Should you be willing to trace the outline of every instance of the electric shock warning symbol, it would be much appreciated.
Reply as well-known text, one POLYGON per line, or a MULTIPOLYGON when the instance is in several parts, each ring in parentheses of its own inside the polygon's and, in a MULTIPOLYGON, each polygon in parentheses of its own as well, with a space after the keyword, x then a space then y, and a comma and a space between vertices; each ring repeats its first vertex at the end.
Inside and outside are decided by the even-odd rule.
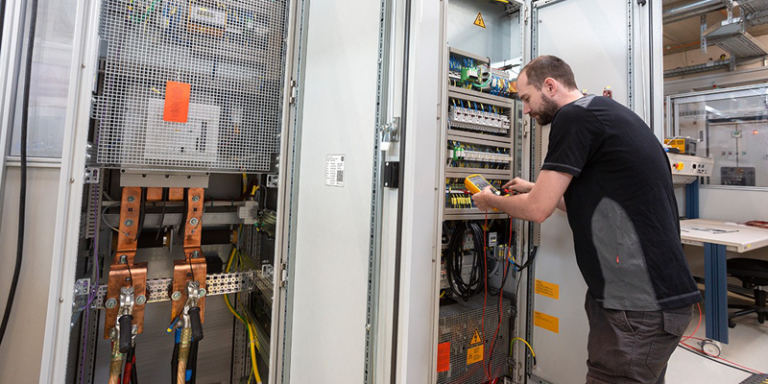
POLYGON ((477 344, 482 342, 478 329, 475 329, 471 342, 472 345, 477 344))
POLYGON ((483 18, 480 12, 478 14, 473 24, 480 27, 485 28, 486 28, 483 18))

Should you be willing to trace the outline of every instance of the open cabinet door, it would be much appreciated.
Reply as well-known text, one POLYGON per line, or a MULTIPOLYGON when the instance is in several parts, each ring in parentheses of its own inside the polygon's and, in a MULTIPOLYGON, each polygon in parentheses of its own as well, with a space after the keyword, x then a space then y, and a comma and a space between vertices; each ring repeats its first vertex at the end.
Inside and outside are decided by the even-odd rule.
POLYGON ((303 1, 299 61, 296 127, 292 151, 293 179, 290 186, 290 223, 286 270, 287 304, 284 361, 281 377, 276 378, 278 383, 363 383, 366 376, 367 336, 372 225, 372 212, 376 197, 377 131, 377 91, 382 3, 377 1, 349 1, 333 0, 321 2, 303 1))
MULTIPOLYGON (((542 55, 555 55, 567 62, 573 70, 578 85, 584 92, 597 95, 612 94, 613 99, 632 109, 651 126, 661 126, 652 122, 652 116, 660 113, 659 97, 653 98, 653 80, 659 76, 650 76, 661 68, 652 65, 651 44, 651 3, 644 6, 634 0, 610 1, 558 0, 534 3, 532 7, 532 59, 542 55)), ((557 211, 535 232, 533 244, 539 244, 535 269, 529 276, 529 318, 528 337, 532 337, 537 359, 537 366, 528 365, 528 372, 532 373, 533 382, 562 384, 583 383, 586 375, 588 323, 583 306, 587 288, 577 265, 574 252, 573 237, 565 212, 557 211)), ((535 126, 533 171, 538 173, 548 146, 549 126, 535 126)))

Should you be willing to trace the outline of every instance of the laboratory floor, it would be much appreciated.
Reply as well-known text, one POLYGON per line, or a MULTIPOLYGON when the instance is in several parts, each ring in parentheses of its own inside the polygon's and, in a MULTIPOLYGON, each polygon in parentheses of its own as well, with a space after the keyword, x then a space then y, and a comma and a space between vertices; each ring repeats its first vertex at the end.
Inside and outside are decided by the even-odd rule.
MULTIPOLYGON (((729 330, 729 344, 722 344, 720 357, 759 372, 768 373, 768 322, 759 325, 756 315, 747 315, 736 320, 736 327, 729 330)), ((720 364, 678 347, 670 359, 666 379, 666 384, 739 384, 752 375, 751 374, 720 364)), ((694 309, 694 316, 685 335, 691 335, 698 323, 698 310, 694 309)), ((702 318, 701 325, 694 337, 705 338, 705 319, 702 318)), ((686 342, 691 346, 698 347, 698 340, 690 339, 686 342)))

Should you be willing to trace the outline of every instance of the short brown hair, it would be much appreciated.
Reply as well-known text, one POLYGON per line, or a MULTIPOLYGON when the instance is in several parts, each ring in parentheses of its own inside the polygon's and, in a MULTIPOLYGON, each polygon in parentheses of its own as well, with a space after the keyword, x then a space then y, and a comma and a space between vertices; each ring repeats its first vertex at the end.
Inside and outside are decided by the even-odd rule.
POLYGON ((541 90, 541 86, 547 78, 553 78, 561 83, 570 90, 574 90, 578 89, 575 80, 574 75, 569 65, 561 59, 555 56, 547 55, 538 57, 530 62, 521 70, 521 74, 525 73, 528 79, 528 83, 536 88, 536 90, 541 90))

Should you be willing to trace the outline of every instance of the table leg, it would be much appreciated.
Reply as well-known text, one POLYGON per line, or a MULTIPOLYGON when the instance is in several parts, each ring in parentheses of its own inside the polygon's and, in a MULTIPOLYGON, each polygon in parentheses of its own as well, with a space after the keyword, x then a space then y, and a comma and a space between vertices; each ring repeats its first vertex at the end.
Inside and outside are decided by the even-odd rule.
POLYGON ((726 246, 709 243, 704 243, 705 259, 705 278, 706 334, 707 338, 719 341, 726 344, 728 343, 728 322, 727 287, 726 246))

